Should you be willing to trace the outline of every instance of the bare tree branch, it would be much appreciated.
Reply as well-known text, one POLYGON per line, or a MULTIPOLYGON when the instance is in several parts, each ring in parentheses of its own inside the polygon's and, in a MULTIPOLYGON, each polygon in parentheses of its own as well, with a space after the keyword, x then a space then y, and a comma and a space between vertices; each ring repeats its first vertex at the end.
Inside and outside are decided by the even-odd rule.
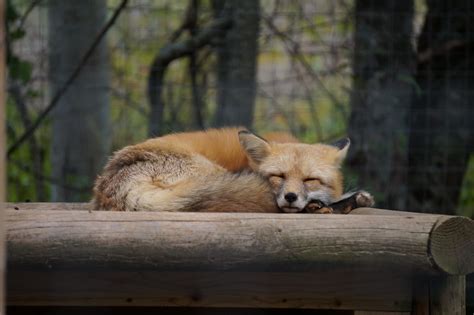
POLYGON ((29 15, 32 11, 42 0, 33 0, 27 8, 26 10, 19 20, 19 29, 22 29, 29 15))
POLYGON ((53 97, 49 104, 38 116, 38 117, 24 133, 9 147, 7 155, 9 157, 33 134, 51 111, 58 103, 61 98, 78 76, 85 65, 93 54, 96 48, 100 43, 108 31, 114 24, 120 14, 127 4, 129 0, 122 0, 121 4, 116 8, 112 16, 99 33, 72 73, 61 88, 57 92, 53 97))
POLYGON ((89 192, 91 190, 88 188, 84 188, 68 185, 62 183, 62 180, 45 175, 43 173, 36 170, 28 165, 22 163, 18 161, 12 159, 8 163, 16 166, 22 170, 29 173, 38 180, 41 181, 45 181, 55 185, 60 185, 60 186, 69 190, 73 190, 78 192, 85 193, 89 192))
POLYGON ((173 61, 182 57, 188 56, 199 49, 211 43, 211 41, 231 27, 231 19, 227 18, 220 18, 213 21, 210 25, 199 32, 196 36, 180 42, 170 43, 163 47, 155 58, 150 69, 148 80, 148 96, 151 108, 149 124, 149 136, 159 135, 161 132, 161 126, 163 115, 164 105, 161 97, 163 86, 164 78, 168 65, 173 61))
MULTIPOLYGON (((202 98, 202 92, 198 84, 197 79, 197 75, 199 71, 199 66, 197 62, 197 52, 192 52, 189 57, 189 71, 191 82, 192 101, 194 116, 193 123, 196 128, 203 129, 204 127, 204 123, 202 115, 202 109, 203 105, 202 98)), ((189 17, 190 21, 188 28, 191 38, 195 37, 199 30, 197 22, 197 17, 199 5, 199 0, 191 0, 191 8, 189 17)))
POLYGON ((174 31, 170 37, 169 42, 176 42, 177 39, 182 35, 184 31, 192 29, 197 22, 197 0, 190 0, 190 1, 185 13, 185 17, 182 22, 178 29, 174 31))
POLYGON ((277 36, 282 40, 289 55, 300 63, 308 74, 312 77, 325 94, 329 97, 338 110, 340 111, 343 118, 347 118, 348 115, 343 105, 329 90, 325 85, 320 77, 314 70, 309 62, 304 57, 300 50, 299 44, 294 41, 291 37, 280 30, 276 27, 273 21, 269 18, 264 16, 263 19, 267 25, 274 33, 277 36))
POLYGON ((144 117, 147 117, 148 115, 146 108, 140 103, 137 102, 132 99, 132 97, 129 92, 119 89, 113 87, 109 87, 109 90, 113 96, 121 100, 125 106, 130 108, 134 110, 144 117))
POLYGON ((287 104, 282 104, 281 102, 277 100, 277 98, 268 93, 263 89, 259 89, 258 94, 262 97, 269 99, 272 103, 273 107, 277 109, 277 113, 282 115, 283 119, 285 120, 286 124, 290 130, 291 134, 298 134, 298 130, 297 129, 294 121, 288 117, 287 112, 284 110, 289 107, 285 105, 287 104))
MULTIPOLYGON (((20 86, 18 82, 11 82, 9 88, 9 92, 17 107, 23 125, 25 129, 29 128, 31 124, 31 118, 28 111, 20 86)), ((38 173, 42 173, 43 167, 43 155, 34 135, 28 138, 29 146, 29 150, 30 158, 33 163, 33 170, 38 173)), ((37 200, 45 200, 46 196, 45 191, 42 180, 38 178, 35 178, 35 188, 37 200)))

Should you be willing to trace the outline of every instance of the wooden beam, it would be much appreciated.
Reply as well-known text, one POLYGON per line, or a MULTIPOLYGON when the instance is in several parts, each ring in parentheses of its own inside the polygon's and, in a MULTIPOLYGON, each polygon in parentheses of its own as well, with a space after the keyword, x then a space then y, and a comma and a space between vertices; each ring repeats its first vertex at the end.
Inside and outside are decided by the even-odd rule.
POLYGON ((472 272, 473 222, 467 218, 433 215, 400 214, 388 216, 385 210, 365 210, 377 214, 333 215, 287 214, 119 212, 72 210, 77 208, 88 209, 87 204, 7 204, 8 247, 9 251, 8 304, 23 306, 147 306, 243 307, 352 309, 362 312, 406 312, 417 310, 413 314, 424 314, 425 310, 433 309, 449 300, 453 309, 463 309, 461 277, 448 275, 472 272), (426 299, 412 301, 413 283, 425 283, 426 299), (415 302, 420 306, 416 309, 411 309, 415 302))
POLYGON ((437 276, 433 277, 416 279, 414 287, 414 297, 412 313, 414 315, 444 315, 442 314, 462 315, 466 315, 466 281, 465 276, 437 276))
POLYGON ((13 268, 31 268, 47 270, 54 268, 104 268, 170 270, 241 270, 308 271, 329 266, 365 266, 416 270, 422 274, 444 274, 463 275, 474 271, 474 223, 468 218, 433 215, 411 216, 340 215, 278 214, 233 213, 187 213, 76 211, 47 210, 39 211, 7 210, 9 265, 13 268))
POLYGON ((410 312, 396 312, 378 311, 356 311, 355 310, 354 315, 410 315, 410 312))
POLYGON ((455 315, 466 315, 466 287, 465 276, 442 276, 440 277, 434 277, 430 279, 430 315, 442 315, 446 314, 455 315))
POLYGON ((264 308, 294 308, 350 310, 357 309, 376 310, 409 311, 411 307, 411 279, 406 275, 377 270, 362 270, 349 268, 337 270, 329 268, 323 272, 217 272, 199 271, 159 272, 148 270, 130 272, 126 271, 71 271, 67 270, 57 271, 53 269, 50 273, 43 272, 11 270, 8 275, 8 305, 27 306, 149 306, 162 306, 264 308))
MULTIPOLYGON (((9 210, 36 210, 34 211, 43 210, 91 210, 93 209, 91 204, 86 202, 73 202, 61 203, 39 202, 16 202, 18 203, 13 202, 9 203, 6 203, 5 207, 9 210)), ((358 208, 351 211, 348 215, 371 215, 404 216, 409 217, 413 216, 426 215, 430 215, 426 213, 411 212, 394 210, 383 209, 373 208, 358 208)))
POLYGON ((89 203, 79 203, 81 202, 75 203, 72 202, 68 203, 60 203, 38 202, 20 202, 18 203, 13 202, 5 204, 5 210, 30 210, 34 211, 51 210, 92 210, 92 205, 89 203))
POLYGON ((405 211, 391 210, 385 209, 371 208, 367 208, 363 207, 361 208, 357 208, 353 210, 348 214, 351 215, 376 215, 407 216, 412 216, 425 215, 428 213, 411 212, 405 211))
POLYGON ((466 277, 466 302, 468 309, 472 312, 470 313, 474 314, 474 274, 471 274, 466 277))
POLYGON ((338 310, 329 311, 325 310, 321 312, 310 309, 289 309, 249 308, 244 309, 240 308, 212 308, 164 307, 135 307, 132 309, 129 307, 92 307, 70 306, 12 306, 7 308, 8 314, 13 315, 103 315, 170 315, 244 315, 311 315, 353 315, 353 312, 349 310, 344 311, 338 310))

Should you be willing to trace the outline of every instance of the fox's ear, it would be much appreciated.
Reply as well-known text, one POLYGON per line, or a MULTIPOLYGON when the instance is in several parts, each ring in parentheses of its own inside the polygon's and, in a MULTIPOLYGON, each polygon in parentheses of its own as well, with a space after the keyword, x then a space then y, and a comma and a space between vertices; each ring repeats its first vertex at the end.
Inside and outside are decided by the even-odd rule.
POLYGON ((246 130, 243 130, 238 133, 240 142, 247 154, 255 163, 260 164, 268 155, 270 151, 270 147, 267 141, 257 135, 253 134, 246 130))
POLYGON ((351 142, 349 138, 342 138, 330 144, 340 150, 337 152, 336 161, 339 165, 343 162, 347 155, 348 150, 351 142))

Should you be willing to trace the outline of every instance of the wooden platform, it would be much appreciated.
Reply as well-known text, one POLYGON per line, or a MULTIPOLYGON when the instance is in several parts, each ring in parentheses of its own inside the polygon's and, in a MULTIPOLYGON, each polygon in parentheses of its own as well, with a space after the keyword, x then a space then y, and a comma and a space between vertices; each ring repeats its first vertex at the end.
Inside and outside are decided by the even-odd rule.
POLYGON ((158 307, 194 307, 206 310, 214 308, 307 309, 346 310, 359 314, 465 314, 465 275, 474 271, 474 223, 468 218, 420 214, 373 209, 357 209, 348 215, 217 213, 169 213, 89 211, 86 204, 7 204, 7 230, 8 260, 7 303, 18 314, 34 307, 85 307, 92 308, 115 307, 132 307, 130 315, 143 308, 158 307))

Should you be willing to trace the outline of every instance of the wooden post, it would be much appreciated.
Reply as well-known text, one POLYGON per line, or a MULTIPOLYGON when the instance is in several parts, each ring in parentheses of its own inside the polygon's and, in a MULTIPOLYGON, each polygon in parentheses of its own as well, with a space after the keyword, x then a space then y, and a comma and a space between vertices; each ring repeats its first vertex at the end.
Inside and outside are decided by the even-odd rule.
POLYGON ((465 276, 437 276, 422 279, 420 278, 415 280, 414 288, 415 288, 413 305, 412 310, 412 315, 441 315, 445 314, 454 315, 462 315, 466 314, 466 281, 465 276))
POLYGON ((410 313, 408 312, 394 312, 376 311, 356 311, 355 310, 354 315, 410 315, 410 313))
POLYGON ((87 211, 87 204, 13 204, 6 204, 8 232, 8 304, 15 306, 85 306, 150 307, 154 306, 298 308, 356 310, 356 315, 406 315, 411 311, 417 315, 443 314, 447 306, 452 310, 444 314, 460 314, 464 308, 464 275, 474 271, 474 222, 466 218, 425 214, 417 215, 409 213, 387 216, 388 211, 373 209, 371 215, 324 215, 236 213, 180 213, 87 211), (420 284, 420 294, 412 294, 414 285, 420 284))
POLYGON ((444 276, 440 277, 435 277, 430 280, 430 315, 441 315, 445 314, 460 315, 466 314, 465 303, 465 297, 466 287, 465 276, 444 276))
POLYGON ((467 314, 474 314, 474 273, 470 273, 472 274, 466 276, 466 307, 468 312, 471 312, 467 314))
POLYGON ((4 285, 5 263, 6 260, 5 253, 4 208, 2 204, 6 199, 6 142, 5 119, 6 114, 5 97, 5 42, 5 4, 5 0, 0 0, 0 315, 4 314, 4 285))
POLYGON ((145 269, 149 267, 178 270, 228 269, 282 269, 286 271, 290 268, 300 271, 304 268, 326 267, 329 261, 334 266, 358 265, 400 268, 412 268, 428 274, 464 275, 474 271, 474 223, 468 218, 433 215, 401 216, 355 215, 332 215, 232 213, 190 213, 83 211, 44 210, 40 211, 17 210, 23 208, 19 205, 7 211, 9 256, 8 261, 14 268, 35 266, 49 270, 50 266, 88 267, 107 266, 145 269), (125 260, 121 258, 130 256, 130 244, 133 244, 134 255, 125 260))

